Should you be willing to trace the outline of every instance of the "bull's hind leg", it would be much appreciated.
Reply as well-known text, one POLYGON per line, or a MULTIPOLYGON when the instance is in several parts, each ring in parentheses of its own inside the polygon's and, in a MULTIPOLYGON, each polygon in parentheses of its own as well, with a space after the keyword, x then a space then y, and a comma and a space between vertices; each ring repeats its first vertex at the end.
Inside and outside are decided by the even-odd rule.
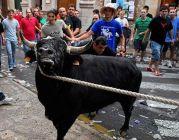
POLYGON ((125 121, 123 125, 120 130, 120 134, 123 138, 124 137, 127 135, 127 131, 129 128, 129 123, 133 108, 133 105, 135 101, 135 98, 131 97, 129 97, 129 98, 125 100, 122 102, 121 103, 125 116, 125 121))
POLYGON ((55 121, 53 121, 53 123, 57 130, 57 140, 64 140, 64 138, 66 134, 74 122, 76 120, 77 116, 70 116, 70 117, 63 119, 59 119, 55 121))

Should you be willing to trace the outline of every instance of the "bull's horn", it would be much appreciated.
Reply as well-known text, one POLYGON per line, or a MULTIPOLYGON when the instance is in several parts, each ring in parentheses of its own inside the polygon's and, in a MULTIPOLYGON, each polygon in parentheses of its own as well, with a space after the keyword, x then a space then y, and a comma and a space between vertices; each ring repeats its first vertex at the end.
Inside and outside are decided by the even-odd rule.
POLYGON ((28 41, 23 35, 21 31, 20 32, 20 37, 23 43, 30 47, 31 48, 35 47, 37 43, 32 41, 28 41))
POLYGON ((78 47, 71 46, 67 46, 67 53, 71 54, 70 53, 76 54, 80 54, 84 52, 90 48, 92 44, 93 40, 91 39, 86 45, 78 47))

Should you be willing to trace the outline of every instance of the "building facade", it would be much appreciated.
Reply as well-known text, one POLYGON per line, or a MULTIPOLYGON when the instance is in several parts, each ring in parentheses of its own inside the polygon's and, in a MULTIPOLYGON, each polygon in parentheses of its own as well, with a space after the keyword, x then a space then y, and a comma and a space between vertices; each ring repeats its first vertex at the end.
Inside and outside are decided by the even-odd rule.
POLYGON ((123 4, 122 5, 126 8, 124 9, 129 10, 128 17, 132 20, 139 16, 139 13, 141 9, 144 5, 148 5, 150 8, 149 12, 154 16, 156 15, 160 6, 161 5, 169 3, 168 4, 174 3, 172 4, 178 5, 178 0, 0 0, 0 7, 5 15, 7 11, 7 9, 22 9, 23 13, 25 14, 26 9, 30 7, 35 7, 37 6, 41 8, 43 12, 44 11, 47 11, 53 8, 58 9, 59 7, 63 7, 67 8, 69 4, 75 4, 77 9, 80 11, 80 17, 82 21, 82 27, 85 29, 90 25, 92 17, 92 10, 95 9, 99 9, 107 3, 113 3, 117 5, 123 4))

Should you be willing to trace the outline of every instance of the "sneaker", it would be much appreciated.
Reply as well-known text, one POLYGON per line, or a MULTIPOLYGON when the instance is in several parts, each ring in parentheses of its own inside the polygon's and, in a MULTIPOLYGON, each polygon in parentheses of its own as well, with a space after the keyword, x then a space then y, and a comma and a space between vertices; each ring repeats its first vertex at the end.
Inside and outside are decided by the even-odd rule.
POLYGON ((7 77, 10 78, 14 78, 16 76, 12 75, 12 73, 10 71, 8 74, 7 72, 7 77))
POLYGON ((10 98, 6 97, 1 101, 0 100, 0 105, 7 105, 12 103, 13 99, 14 98, 10 98))
POLYGON ((167 61, 165 60, 162 61, 162 66, 167 66, 167 61))
POLYGON ((18 65, 14 65, 13 68, 16 68, 17 66, 18 65))
POLYGON ((167 62, 167 64, 168 68, 172 68, 172 64, 170 60, 167 62))
POLYGON ((10 69, 9 67, 9 71, 12 72, 13 70, 12 66, 10 69))

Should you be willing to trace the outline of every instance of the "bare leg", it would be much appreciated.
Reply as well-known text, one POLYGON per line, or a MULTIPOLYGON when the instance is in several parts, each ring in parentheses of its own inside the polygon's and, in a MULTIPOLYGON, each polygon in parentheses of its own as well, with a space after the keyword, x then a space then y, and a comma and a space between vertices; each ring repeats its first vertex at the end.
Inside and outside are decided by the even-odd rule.
POLYGON ((141 60, 142 62, 145 55, 146 52, 145 51, 141 51, 141 60))

